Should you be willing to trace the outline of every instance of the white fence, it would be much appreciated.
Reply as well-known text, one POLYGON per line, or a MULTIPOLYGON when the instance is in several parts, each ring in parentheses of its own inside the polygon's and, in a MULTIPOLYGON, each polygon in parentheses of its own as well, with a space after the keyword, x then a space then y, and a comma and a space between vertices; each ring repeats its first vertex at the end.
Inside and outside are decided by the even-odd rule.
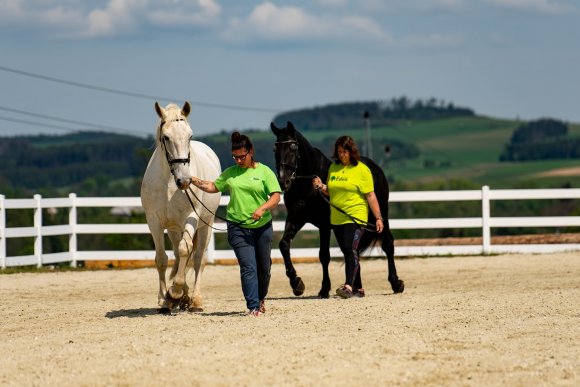
MULTIPOLYGON (((77 224, 77 209, 87 207, 126 207, 141 208, 140 197, 78 197, 71 193, 68 198, 43 198, 36 194, 33 199, 7 199, 0 194, 0 268, 16 266, 51 264, 61 262, 70 262, 74 266, 79 261, 102 260, 153 260, 155 255, 154 250, 136 251, 87 251, 79 250, 77 244, 77 236, 81 234, 149 234, 147 224, 77 224), (6 209, 33 209, 33 227, 6 227, 6 209), (10 238, 27 238, 34 238, 34 254, 23 256, 7 256, 6 240, 10 238), (67 235, 69 239, 69 251, 55 253, 43 253, 42 237, 67 235), (69 210, 69 223, 62 225, 43 225, 42 209, 65 208, 69 210)), ((452 203, 458 201, 481 201, 481 217, 413 219, 389 219, 391 229, 433 229, 456 228, 478 228, 482 230, 482 245, 404 246, 396 247, 395 256, 470 255, 506 253, 542 253, 564 251, 580 251, 580 244, 555 244, 491 245, 491 228, 514 227, 580 227, 580 216, 502 217, 490 216, 490 201, 495 200, 554 199, 580 199, 580 189, 491 190, 485 185, 481 190, 391 192, 390 202, 414 202, 443 201, 452 203)), ((236 259, 232 250, 216 250, 213 238, 208 249, 208 261, 236 259)), ((318 248, 292 248, 292 257, 318 257, 318 248)), ((284 221, 274 221, 274 231, 284 231, 284 221)), ((374 248, 365 256, 384 256, 383 252, 374 248)), ((331 256, 336 257, 342 256, 338 248, 331 248, 331 256)), ((275 247, 272 252, 272 258, 282 258, 279 250, 275 247)), ((225 229, 225 225, 219 221, 214 224, 217 229, 225 229)), ((222 196, 221 205, 227 205, 230 197, 222 196)), ((317 230, 314 226, 307 224, 302 230, 317 230)), ((168 251, 168 255, 172 258, 174 252, 168 251)))

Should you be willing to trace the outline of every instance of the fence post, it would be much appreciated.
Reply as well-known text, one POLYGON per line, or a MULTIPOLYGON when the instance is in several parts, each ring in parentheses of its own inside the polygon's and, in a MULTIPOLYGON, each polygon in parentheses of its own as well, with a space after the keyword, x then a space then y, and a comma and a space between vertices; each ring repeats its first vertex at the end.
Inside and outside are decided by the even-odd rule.
POLYGON ((491 252, 491 243, 490 220, 490 207, 489 190, 489 186, 483 186, 482 189, 482 241, 483 245, 482 246, 483 254, 486 255, 491 252))
POLYGON ((6 240, 5 236, 6 224, 5 201, 5 196, 0 194, 0 268, 5 270, 6 266, 6 240))
POLYGON ((69 198, 71 202, 71 206, 69 210, 69 224, 71 231, 69 238, 69 252, 71 259, 71 267, 77 267, 77 235, 76 230, 77 220, 76 193, 70 193, 69 198))
POLYGON ((34 239, 34 254, 37 258, 37 266, 38 268, 42 267, 42 256, 43 252, 42 233, 42 214, 41 195, 36 193, 33 197, 35 202, 34 219, 35 236, 34 239))

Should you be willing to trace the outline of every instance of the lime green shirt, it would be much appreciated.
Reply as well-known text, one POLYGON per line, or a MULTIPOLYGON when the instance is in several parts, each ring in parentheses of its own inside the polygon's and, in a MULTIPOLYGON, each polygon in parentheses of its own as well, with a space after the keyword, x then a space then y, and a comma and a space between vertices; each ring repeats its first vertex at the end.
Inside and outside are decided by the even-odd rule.
POLYGON ((365 222, 368 221, 368 205, 365 195, 370 192, 374 191, 374 185, 370 169, 363 163, 360 160, 356 166, 350 164, 346 166, 334 163, 329 167, 329 171, 327 183, 331 206, 331 225, 339 225, 349 223, 353 223, 353 220, 332 206, 335 206, 341 209, 351 216, 365 222))
POLYGON ((272 216, 269 210, 265 212, 261 219, 255 222, 251 217, 254 211, 268 200, 271 194, 277 192, 281 192, 281 188, 273 171, 267 166, 261 163, 257 163, 255 168, 243 168, 237 165, 234 165, 224 170, 214 183, 216 187, 220 192, 229 191, 230 195, 230 199, 227 209, 227 220, 238 223, 239 222, 246 221, 239 226, 247 228, 257 228, 262 226, 271 221, 272 216))

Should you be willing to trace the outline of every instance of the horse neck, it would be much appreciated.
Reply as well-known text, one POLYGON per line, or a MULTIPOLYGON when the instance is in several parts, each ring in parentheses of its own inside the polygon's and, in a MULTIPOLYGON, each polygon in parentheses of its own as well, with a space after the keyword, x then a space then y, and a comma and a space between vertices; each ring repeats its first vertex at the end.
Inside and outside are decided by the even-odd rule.
POLYGON ((297 133, 297 139, 299 143, 299 155, 300 157, 298 165, 297 172, 300 175, 314 175, 322 177, 326 177, 330 163, 330 160, 318 149, 313 147, 301 134, 297 133))

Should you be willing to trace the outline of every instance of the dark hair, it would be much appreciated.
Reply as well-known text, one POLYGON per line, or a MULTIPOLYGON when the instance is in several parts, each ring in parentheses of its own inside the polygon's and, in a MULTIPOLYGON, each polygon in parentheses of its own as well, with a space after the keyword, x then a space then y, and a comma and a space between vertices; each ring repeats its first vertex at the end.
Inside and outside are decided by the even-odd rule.
POLYGON ((336 141, 334 147, 334 151, 332 157, 335 163, 340 163, 340 159, 338 156, 338 147, 341 147, 346 150, 349 151, 350 163, 356 166, 361 158, 359 151, 353 138, 349 136, 340 136, 336 141))
POLYGON ((251 151, 253 149, 253 145, 251 141, 248 136, 242 134, 236 131, 232 133, 231 138, 232 146, 232 150, 237 150, 243 148, 247 151, 251 151))

